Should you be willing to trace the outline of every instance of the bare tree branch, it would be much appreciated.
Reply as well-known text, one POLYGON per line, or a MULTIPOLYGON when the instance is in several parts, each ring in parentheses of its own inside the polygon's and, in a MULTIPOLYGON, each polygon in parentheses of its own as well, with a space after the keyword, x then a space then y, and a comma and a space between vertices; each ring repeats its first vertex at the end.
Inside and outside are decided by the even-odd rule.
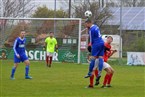
POLYGON ((23 16, 23 7, 24 9, 24 14, 29 14, 31 11, 35 6, 34 5, 32 6, 28 6, 32 4, 31 3, 32 0, 23 0, 25 1, 21 0, 3 0, 4 8, 4 17, 19 17, 23 16), (24 1, 24 5, 23 3, 24 1))

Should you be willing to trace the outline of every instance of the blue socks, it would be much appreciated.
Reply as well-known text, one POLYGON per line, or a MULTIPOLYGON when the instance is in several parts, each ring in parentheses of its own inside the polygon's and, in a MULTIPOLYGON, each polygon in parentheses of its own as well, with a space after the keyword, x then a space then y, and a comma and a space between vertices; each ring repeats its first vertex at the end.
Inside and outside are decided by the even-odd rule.
POLYGON ((29 72, 29 66, 28 64, 25 68, 25 76, 28 76, 29 72))
POLYGON ((14 72, 15 74, 16 68, 14 66, 12 69, 11 75, 12 79, 14 76, 14 72))
POLYGON ((98 71, 99 69, 98 76, 101 76, 101 74, 103 67, 103 61, 104 63, 103 58, 99 58, 98 71))
MULTIPOLYGON (((29 72, 29 66, 28 64, 25 68, 25 76, 28 76, 29 72)), ((17 68, 13 67, 11 73, 11 77, 13 78, 15 73, 16 69, 17 68)))
POLYGON ((95 64, 95 59, 91 59, 90 65, 89 66, 89 70, 88 75, 92 76, 91 75, 95 64))

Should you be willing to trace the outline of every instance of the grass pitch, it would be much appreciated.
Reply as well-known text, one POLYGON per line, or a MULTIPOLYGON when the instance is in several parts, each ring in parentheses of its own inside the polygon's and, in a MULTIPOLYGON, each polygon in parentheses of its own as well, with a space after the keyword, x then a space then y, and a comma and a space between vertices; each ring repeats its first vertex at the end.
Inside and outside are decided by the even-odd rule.
MULTIPOLYGON (((144 94, 145 88, 145 67, 143 66, 134 66, 118 65, 118 61, 114 61, 110 62, 110 63, 115 70, 115 73, 113 77, 112 84, 113 87, 109 88, 101 88, 101 83, 99 86, 95 86, 95 88, 91 89, 84 88, 89 84, 89 79, 85 79, 83 78, 87 73, 88 69, 88 65, 81 65, 70 63, 53 63, 53 64, 52 68, 50 68, 46 67, 44 61, 31 61, 30 74, 33 78, 32 80, 28 80, 24 79, 25 68, 24 64, 21 63, 17 69, 15 75, 16 80, 10 80, 10 77, 11 69, 13 65, 13 61, 11 60, 2 60, 0 66, 0 89, 1 89, 0 93, 0 97, 144 97, 145 93, 144 94)), ((103 77, 104 79, 105 72, 104 70, 100 82, 102 83, 103 77)))

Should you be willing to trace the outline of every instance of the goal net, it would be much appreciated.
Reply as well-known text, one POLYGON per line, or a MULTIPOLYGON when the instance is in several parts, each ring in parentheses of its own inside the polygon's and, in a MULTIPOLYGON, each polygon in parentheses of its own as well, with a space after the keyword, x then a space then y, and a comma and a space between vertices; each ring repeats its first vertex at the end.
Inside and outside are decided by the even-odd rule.
POLYGON ((59 49, 58 48, 58 52, 59 53, 55 52, 53 58, 54 61, 65 62, 70 62, 81 63, 81 32, 82 22, 80 18, 0 18, 0 40, 1 38, 0 47, 0 53, 3 53, 3 55, 1 54, 0 58, 14 59, 13 58, 13 51, 12 46, 13 48, 13 43, 16 37, 18 37, 19 33, 21 30, 25 30, 26 32, 26 44, 27 54, 30 60, 45 60, 45 53, 46 53, 43 49, 45 38, 48 37, 48 33, 50 32, 54 32, 54 36, 57 40, 59 49))

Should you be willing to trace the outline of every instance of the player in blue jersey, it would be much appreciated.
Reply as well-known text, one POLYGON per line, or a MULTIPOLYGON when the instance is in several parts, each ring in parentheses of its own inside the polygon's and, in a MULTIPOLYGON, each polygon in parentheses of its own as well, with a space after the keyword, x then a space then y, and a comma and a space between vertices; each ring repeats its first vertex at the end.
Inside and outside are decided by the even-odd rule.
POLYGON ((25 35, 25 31, 21 31, 20 34, 20 36, 16 38, 13 46, 14 54, 14 65, 12 69, 11 76, 10 76, 12 80, 16 79, 14 78, 14 74, 18 65, 20 62, 24 62, 26 66, 25 69, 25 79, 32 79, 32 77, 28 75, 29 73, 29 67, 30 63, 26 54, 25 46, 26 40, 25 35))
POLYGON ((98 26, 94 24, 91 23, 93 22, 89 19, 88 18, 85 22, 85 25, 89 30, 90 41, 92 49, 91 56, 91 60, 89 68, 89 72, 88 73, 85 77, 86 78, 91 77, 93 72, 93 69, 95 64, 95 60, 98 59, 99 59, 98 72, 98 78, 102 77, 101 76, 101 73, 103 68, 103 64, 104 60, 103 62, 104 48, 104 42, 101 35, 100 30, 98 26))

